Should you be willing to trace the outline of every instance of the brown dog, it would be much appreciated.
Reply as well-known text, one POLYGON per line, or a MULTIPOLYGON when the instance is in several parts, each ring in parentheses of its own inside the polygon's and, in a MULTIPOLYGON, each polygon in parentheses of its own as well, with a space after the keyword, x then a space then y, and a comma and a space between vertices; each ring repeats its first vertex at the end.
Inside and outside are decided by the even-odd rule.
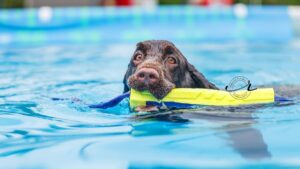
POLYGON ((141 91, 146 90, 150 91, 156 98, 161 99, 165 96, 170 92, 172 88, 203 88, 218 89, 215 85, 207 80, 200 72, 196 70, 194 66, 190 64, 180 51, 176 48, 174 44, 168 41, 162 40, 149 40, 137 44, 137 47, 129 64, 123 81, 124 85, 124 92, 127 92, 131 88, 141 91))

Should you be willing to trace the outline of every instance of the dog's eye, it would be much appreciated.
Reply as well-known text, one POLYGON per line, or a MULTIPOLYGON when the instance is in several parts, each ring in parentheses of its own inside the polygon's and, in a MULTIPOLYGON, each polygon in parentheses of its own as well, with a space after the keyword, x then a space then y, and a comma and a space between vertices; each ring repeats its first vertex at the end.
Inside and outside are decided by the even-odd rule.
POLYGON ((175 58, 171 57, 168 57, 167 59, 167 63, 172 64, 176 64, 176 62, 175 58))
POLYGON ((140 54, 137 54, 134 58, 135 61, 141 61, 143 58, 144 57, 140 54))

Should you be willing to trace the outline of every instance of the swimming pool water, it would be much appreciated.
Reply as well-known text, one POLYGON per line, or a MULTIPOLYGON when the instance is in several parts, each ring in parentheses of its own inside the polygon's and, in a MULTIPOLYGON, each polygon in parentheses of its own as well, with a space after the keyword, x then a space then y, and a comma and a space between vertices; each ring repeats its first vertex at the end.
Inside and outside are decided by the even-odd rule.
MULTIPOLYGON (((13 46, 0 49, 0 168, 51 168, 214 168, 291 167, 300 168, 300 104, 278 107, 271 106, 256 110, 252 113, 240 111, 229 113, 218 111, 208 113, 203 110, 201 114, 195 115, 173 116, 150 119, 142 119, 136 118, 134 113, 129 113, 126 100, 117 107, 109 110, 102 110, 90 109, 80 102, 73 103, 69 101, 53 101, 50 97, 79 98, 87 103, 95 103, 107 100, 121 93, 123 88, 122 79, 135 46, 135 43, 108 43, 95 45, 50 45, 28 46, 13 46)), ((299 85, 300 44, 296 40, 288 43, 253 43, 249 42, 203 43, 177 43, 177 45, 189 60, 212 81, 222 88, 235 76, 242 75, 251 80, 252 84, 257 85, 291 84, 299 85)))

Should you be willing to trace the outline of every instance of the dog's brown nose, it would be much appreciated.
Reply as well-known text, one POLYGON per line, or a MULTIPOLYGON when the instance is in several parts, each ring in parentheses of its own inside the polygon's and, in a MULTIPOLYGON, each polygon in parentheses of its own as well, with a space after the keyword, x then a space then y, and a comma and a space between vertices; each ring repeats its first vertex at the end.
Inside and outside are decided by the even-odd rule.
POLYGON ((150 85, 155 83, 157 82, 159 78, 159 74, 155 69, 149 68, 142 68, 137 72, 136 76, 138 81, 141 83, 148 84, 146 85, 150 84, 150 85))

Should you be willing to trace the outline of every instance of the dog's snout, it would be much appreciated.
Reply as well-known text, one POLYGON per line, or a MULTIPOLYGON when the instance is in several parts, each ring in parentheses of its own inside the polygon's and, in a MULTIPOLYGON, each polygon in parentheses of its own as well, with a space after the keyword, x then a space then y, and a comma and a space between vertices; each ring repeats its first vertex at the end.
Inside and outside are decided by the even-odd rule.
POLYGON ((143 68, 139 70, 136 75, 138 81, 145 84, 152 84, 158 81, 159 77, 159 73, 154 69, 150 68, 143 68))

